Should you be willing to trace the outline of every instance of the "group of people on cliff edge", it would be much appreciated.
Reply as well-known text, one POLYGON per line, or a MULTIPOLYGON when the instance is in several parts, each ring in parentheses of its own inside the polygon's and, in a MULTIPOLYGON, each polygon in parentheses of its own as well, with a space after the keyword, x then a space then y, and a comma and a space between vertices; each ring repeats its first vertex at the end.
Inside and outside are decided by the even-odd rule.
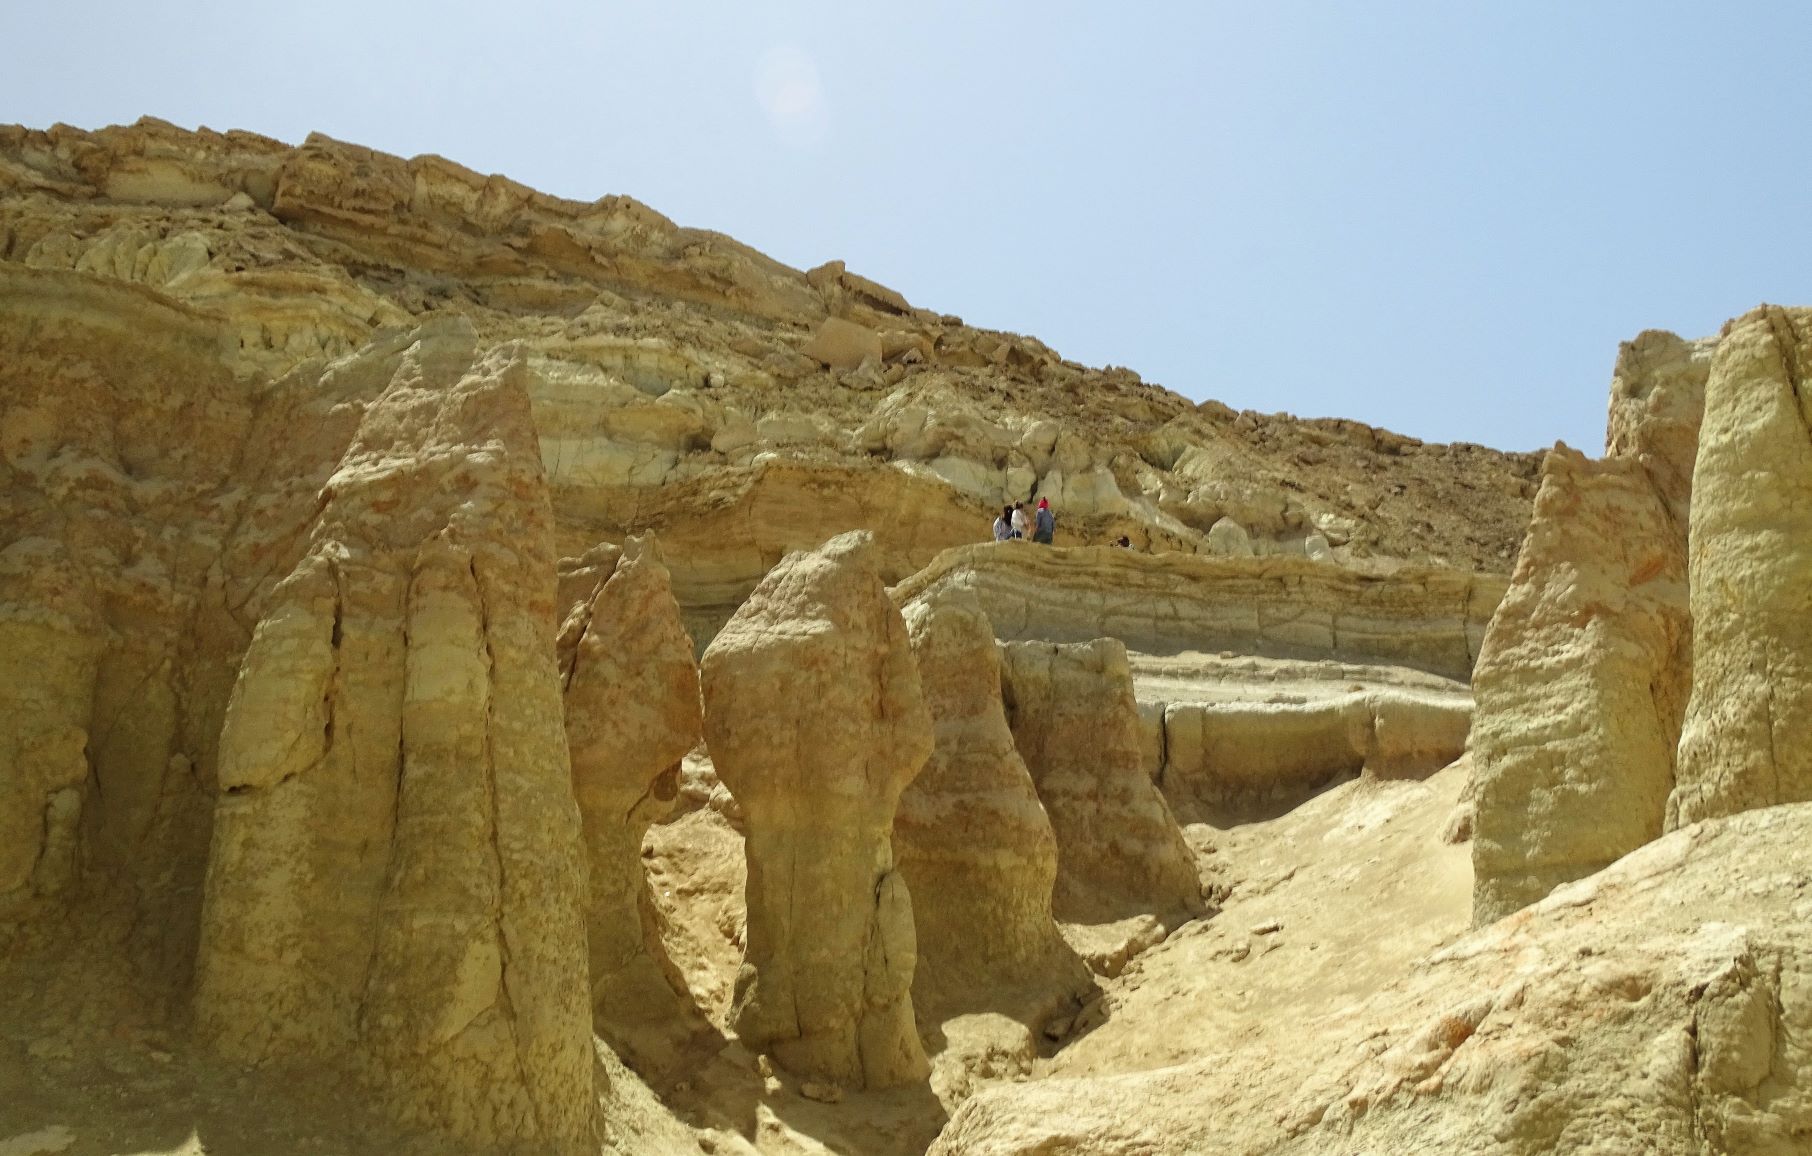
POLYGON ((1052 544, 1054 540, 1055 517, 1047 498, 1040 498, 1036 510, 1028 514, 1024 502, 1016 502, 1009 506, 1005 506, 993 525, 993 536, 995 541, 1005 541, 1030 537, 1037 543, 1052 544))

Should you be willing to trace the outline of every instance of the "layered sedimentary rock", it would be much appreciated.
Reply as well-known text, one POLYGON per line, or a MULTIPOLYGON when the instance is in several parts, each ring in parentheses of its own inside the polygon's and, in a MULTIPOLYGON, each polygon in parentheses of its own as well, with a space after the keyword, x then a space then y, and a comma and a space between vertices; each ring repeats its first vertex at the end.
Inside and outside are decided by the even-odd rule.
POLYGON ((221 733, 217 808, 197 970, 196 1028, 225 1055, 244 1062, 324 1065, 361 1074, 399 1118, 480 1141, 577 1145, 590 1133, 594 1103, 579 817, 573 798, 554 648, 552 520, 529 412, 522 354, 511 346, 478 356, 471 327, 452 323, 417 333, 323 490, 304 558, 275 589, 246 654, 221 733))
POLYGON ((1765 306, 1731 323, 1721 336, 1711 370, 1693 485, 1690 534, 1694 667, 1692 691, 1679 748, 1677 784, 1667 808, 1670 827, 1764 806, 1812 799, 1812 375, 1812 311, 1765 306))
POLYGON ((1474 678, 1476 819, 1474 828, 1475 920, 1487 923, 1543 896, 1558 884, 1590 874, 1660 834, 1673 778, 1673 757, 1691 679, 1691 626, 1688 620, 1684 537, 1646 471, 1628 458, 1593 462, 1563 447, 1551 453, 1530 531, 1509 593, 1493 622, 1474 678))
POLYGON ((234 377, 231 333, 218 316, 176 303, 133 284, 0 262, 0 449, 6 482, 0 505, 0 664, 7 664, 6 727, 0 729, 0 844, 0 935, 55 950, 71 931, 118 954, 159 1002, 181 1000, 192 963, 213 806, 215 755, 221 719, 244 649, 271 589, 299 560, 320 488, 347 446, 365 405, 395 370, 384 343, 340 365, 311 362, 273 382, 234 377), (374 381, 370 365, 389 364, 374 381))
POLYGON ((1162 703, 1162 758, 1158 781, 1166 798, 1185 821, 1208 821, 1219 825, 1277 814, 1326 786, 1364 772, 1376 776, 1421 775, 1448 765, 1465 752, 1472 715, 1471 703, 1461 696, 1371 690, 1292 702, 1162 703))
POLYGON ((1124 646, 1110 638, 1075 644, 1023 642, 1002 645, 1002 691, 1014 741, 1028 768, 1056 835, 1058 863, 1054 910, 1065 922, 1100 923, 1148 914, 1170 924, 1203 910, 1200 880, 1189 848, 1170 809, 1144 770, 1141 724, 1124 646))
POLYGON ((1687 521, 1692 501, 1692 473, 1713 345, 1650 330, 1622 347, 1612 385, 1605 460, 1594 462, 1561 445, 1548 455, 1529 531, 1511 586, 1491 624, 1474 678, 1478 715, 1474 746, 1474 918, 1485 924, 1538 899, 1563 882, 1590 874, 1661 834, 1693 666, 1687 580, 1687 521))
POLYGON ((586 922, 595 1026, 630 1063, 648 1072, 672 1068, 689 1039, 710 1031, 664 950, 642 860, 643 839, 649 824, 666 813, 677 796, 679 763, 703 734, 696 660, 656 544, 652 538, 631 539, 620 555, 561 575, 567 585, 593 576, 594 584, 568 613, 558 643, 574 790, 582 821, 588 882, 586 922))
POLYGON ((741 1040, 796 1073, 853 1087, 879 1087, 921 1080, 930 1070, 915 1027, 911 996, 916 948, 911 898, 893 859, 891 833, 900 796, 933 751, 933 732, 904 622, 875 571, 871 536, 854 532, 780 561, 712 642, 702 661, 706 737, 718 774, 745 814, 748 906, 746 951, 736 987, 734 1025, 741 1040))
POLYGON ((1063 940, 1052 917, 1052 896, 1058 869, 1057 840, 1024 761, 1018 753, 1002 706, 1000 660, 991 628, 974 601, 960 595, 945 595, 907 606, 904 613, 936 737, 934 752, 901 798, 893 830, 897 867, 910 886, 919 948, 912 996, 921 1016, 992 1010, 1038 1018, 1062 1000, 1089 988, 1088 970, 1063 940))
POLYGON ((976 597, 1002 640, 1086 641, 1101 636, 1116 638, 1132 650, 1163 654, 1194 650, 1395 663, 1462 680, 1470 675, 1484 629, 1505 588, 1501 580, 1466 572, 1407 566, 1386 575, 1374 575, 1298 557, 1220 558, 1097 547, 1033 549, 1023 542, 966 546, 946 552, 895 590, 904 601, 943 588, 965 589, 976 597))
POLYGON ((1207 533, 1225 518, 1244 529, 1255 552, 1302 554, 1318 541, 1343 560, 1410 559, 1491 570, 1506 568, 1527 516, 1537 458, 1464 445, 1431 445, 1348 421, 1304 421, 1195 403, 1123 369, 1086 368, 1028 336, 983 330, 914 303, 832 262, 802 273, 709 230, 685 228, 625 196, 570 202, 430 156, 402 159, 314 134, 297 148, 247 132, 190 132, 148 120, 93 132, 0 126, 0 264, 105 281, 214 316, 235 369, 268 382, 315 358, 345 356, 395 328, 450 310, 470 317, 486 341, 522 340, 531 353, 535 418, 554 495, 562 553, 657 529, 695 634, 715 628, 779 557, 843 530, 870 526, 895 581, 949 546, 983 539, 1001 501, 1048 496, 1060 509, 1064 541, 1107 542, 1125 534, 1146 550, 1212 551, 1207 533), (834 329, 850 340, 833 350, 817 339, 834 329))
POLYGON ((1812 1017, 1812 955, 1805 938, 1804 848, 1812 837, 1812 806, 1802 804, 1745 814, 1669 834, 1589 879, 1569 884, 1522 913, 1459 938, 1363 995, 1229 1049, 1165 1064, 995 1086, 965 1102, 930 1149, 937 1156, 1082 1156, 1103 1153, 1179 1156, 1207 1151, 1304 1156, 1312 1154, 1442 1152, 1503 1156, 1592 1151, 1677 1154, 1797 1152, 1812 1132, 1812 1058, 1801 1040, 1812 1017))

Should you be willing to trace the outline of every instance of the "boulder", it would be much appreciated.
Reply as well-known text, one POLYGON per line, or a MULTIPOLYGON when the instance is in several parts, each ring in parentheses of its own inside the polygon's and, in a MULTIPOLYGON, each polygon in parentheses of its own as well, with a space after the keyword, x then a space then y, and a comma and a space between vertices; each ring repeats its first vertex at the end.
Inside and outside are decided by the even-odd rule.
POLYGON ((883 341, 879 333, 862 325, 836 317, 829 317, 824 320, 810 341, 800 349, 802 353, 830 369, 848 371, 858 369, 867 359, 882 360, 884 355, 883 341))
POLYGON ((1238 522, 1229 517, 1221 517, 1207 531, 1208 552, 1229 557, 1252 557, 1254 552, 1250 535, 1238 522))
POLYGON ((910 887, 919 948, 912 995, 920 1015, 942 1019, 951 1014, 992 1010, 1036 1020, 1091 985, 1087 969, 1058 933, 1051 907, 1058 857, 1055 835, 1007 722, 1001 698, 1000 661, 990 624, 973 600, 953 592, 907 606, 904 614, 937 739, 933 753, 901 798, 893 828, 897 866, 910 887))
POLYGON ((746 829, 747 943, 735 990, 734 1027, 743 1043, 800 1076, 861 1089, 922 1081, 930 1069, 915 1027, 911 992, 917 947, 910 896, 893 858, 892 831, 900 795, 933 751, 933 732, 904 622, 876 572, 872 538, 859 530, 833 539, 817 550, 790 554, 769 573, 713 640, 701 661, 706 737, 719 777, 741 806, 746 829))
POLYGON ((632 1067, 651 1077, 669 1073, 683 1062, 690 1046, 714 1035, 664 950, 641 854, 648 825, 668 812, 678 795, 680 762, 703 734, 696 659, 655 540, 650 535, 629 540, 613 567, 588 567, 597 576, 594 586, 568 613, 558 641, 573 782, 582 822, 588 876, 587 931, 594 1026, 632 1067))
POLYGON ((552 515, 530 415, 522 353, 512 345, 479 357, 467 322, 422 329, 322 491, 306 555, 276 590, 247 650, 221 733, 214 838, 206 879, 194 1009, 197 1031, 225 1056, 244 1063, 321 1065, 362 1076, 397 1118, 481 1143, 528 1142, 569 1149, 590 1137, 595 1109, 578 810, 573 799, 554 649, 552 515))
POLYGON ((1710 372, 1693 485, 1690 530, 1694 675, 1679 751, 1677 781, 1666 815, 1670 828, 1754 808, 1812 799, 1812 379, 1805 368, 1812 360, 1812 311, 1765 306, 1732 323, 1722 335, 1710 372))
POLYGON ((1192 855, 1172 812, 1145 770, 1142 727, 1124 646, 1112 638, 1074 644, 1027 642, 1002 644, 1002 688, 1010 728, 1056 834, 1058 862, 1054 909, 1059 920, 1076 923, 1102 923, 1148 914, 1171 926, 1203 911, 1201 886, 1192 855))

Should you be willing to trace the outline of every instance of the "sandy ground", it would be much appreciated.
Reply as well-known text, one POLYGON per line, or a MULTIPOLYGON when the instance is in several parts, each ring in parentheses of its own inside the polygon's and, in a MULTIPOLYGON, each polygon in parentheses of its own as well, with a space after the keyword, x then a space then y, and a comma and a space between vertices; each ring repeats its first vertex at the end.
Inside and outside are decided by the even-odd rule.
POLYGON ((1107 982, 1103 1023, 1045 1064, 1040 1074, 1100 1074, 1152 1069, 1263 1042, 1278 1049, 1313 1048, 1319 1021, 1337 1019, 1416 960, 1465 933, 1470 919, 1470 848, 1442 842, 1441 834, 1469 772, 1464 760, 1422 781, 1358 779, 1335 786, 1276 820, 1217 831, 1199 826, 1190 828, 1192 845, 1214 847, 1218 870, 1231 889, 1219 915, 1178 928, 1167 941, 1135 960, 1121 977, 1107 982))
MULTIPOLYGON (((617 1067, 611 1080, 612 1151, 646 1153, 840 1153, 849 1156, 909 1156, 922 1151, 963 1096, 993 1079, 1142 1071, 1248 1047, 1313 1050, 1317 1033, 1419 957, 1460 936, 1469 920, 1469 848, 1440 840, 1468 770, 1463 762, 1422 781, 1351 781, 1335 786, 1275 820, 1222 830, 1193 825, 1190 840, 1231 890, 1219 915, 1186 925, 1102 984, 1106 995, 1079 1018, 1075 1038, 1049 1059, 1005 1054, 994 1073, 940 1074, 934 1088, 846 1094, 835 1104, 808 1099, 796 1081, 769 1071, 734 1043, 668 1092, 669 1116, 631 1075, 617 1067)), ((66 965, 45 961, 41 970, 16 965, 0 1002, 0 1156, 64 1152, 85 1156, 151 1153, 418 1153, 458 1151, 447 1143, 397 1135, 341 1081, 227 1069, 185 1045, 179 1008, 162 1017, 137 1011, 108 975, 74 976, 66 965)), ((741 839, 722 815, 705 807, 652 830, 646 853, 657 896, 667 912, 670 945, 709 1011, 722 1026, 741 948, 741 839)), ((973 1054, 989 1047, 985 1018, 939 1029, 973 1054)), ((1176 677, 1176 686, 1202 687, 1200 670, 1176 677)))

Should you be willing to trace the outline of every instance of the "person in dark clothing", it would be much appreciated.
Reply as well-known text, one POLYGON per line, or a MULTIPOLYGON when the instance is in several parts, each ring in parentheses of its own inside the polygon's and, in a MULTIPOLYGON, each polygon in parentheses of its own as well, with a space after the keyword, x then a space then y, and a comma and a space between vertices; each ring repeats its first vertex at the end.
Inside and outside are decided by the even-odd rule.
POLYGON ((1047 498, 1040 498, 1034 520, 1034 542, 1052 545, 1054 538, 1055 519, 1047 498))

